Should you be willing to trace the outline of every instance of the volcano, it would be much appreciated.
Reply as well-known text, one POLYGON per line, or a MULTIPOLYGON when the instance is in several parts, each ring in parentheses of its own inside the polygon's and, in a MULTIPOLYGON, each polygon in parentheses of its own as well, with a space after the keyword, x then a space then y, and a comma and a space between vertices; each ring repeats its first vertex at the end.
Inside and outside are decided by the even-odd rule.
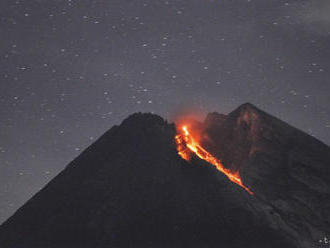
POLYGON ((0 248, 103 248, 107 247, 200 248, 250 248, 300 248, 326 247, 326 241, 330 234, 330 148, 316 139, 278 119, 247 103, 227 115, 216 113, 209 113, 203 121, 191 120, 187 122, 169 123, 159 116, 147 113, 137 113, 130 116, 118 126, 114 126, 83 152, 0 227, 0 248))

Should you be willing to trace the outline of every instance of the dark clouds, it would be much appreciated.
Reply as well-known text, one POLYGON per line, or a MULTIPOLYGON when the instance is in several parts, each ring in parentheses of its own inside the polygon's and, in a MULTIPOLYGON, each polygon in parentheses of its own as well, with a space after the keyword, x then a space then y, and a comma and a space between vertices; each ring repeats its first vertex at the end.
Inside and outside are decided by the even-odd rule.
POLYGON ((1 105, 0 142, 0 222, 7 217, 101 134, 131 113, 138 111, 151 111, 170 119, 176 113, 191 109, 200 113, 211 111, 227 113, 243 102, 250 102, 330 144, 329 53, 329 3, 325 0, 314 1, 248 0, 192 0, 186 1, 172 0, 164 1, 152 0, 66 1, 19 0, 0 2, 1 21, 0 34, 2 38, 0 50, 1 105))
POLYGON ((295 11, 294 17, 300 22, 302 27, 308 29, 309 32, 314 32, 319 35, 323 35, 327 36, 330 32, 330 2, 326 0, 320 0, 316 1, 307 1, 300 3, 296 3, 292 5, 292 9, 289 11, 295 11))

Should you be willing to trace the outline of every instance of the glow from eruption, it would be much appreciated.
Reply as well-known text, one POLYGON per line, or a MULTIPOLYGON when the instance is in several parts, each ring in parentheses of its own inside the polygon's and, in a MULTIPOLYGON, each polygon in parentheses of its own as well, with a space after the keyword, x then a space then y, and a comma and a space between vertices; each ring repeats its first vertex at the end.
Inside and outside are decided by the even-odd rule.
POLYGON ((175 140, 177 145, 178 154, 185 160, 189 161, 192 153, 196 154, 199 158, 204 160, 213 165, 220 171, 228 177, 228 179, 237 184, 243 188, 252 195, 254 194, 250 189, 243 184, 240 176, 238 170, 237 172, 233 172, 226 168, 224 166, 219 159, 216 158, 206 150, 193 138, 191 134, 188 130, 188 127, 184 125, 179 132, 180 133, 175 136, 175 140))

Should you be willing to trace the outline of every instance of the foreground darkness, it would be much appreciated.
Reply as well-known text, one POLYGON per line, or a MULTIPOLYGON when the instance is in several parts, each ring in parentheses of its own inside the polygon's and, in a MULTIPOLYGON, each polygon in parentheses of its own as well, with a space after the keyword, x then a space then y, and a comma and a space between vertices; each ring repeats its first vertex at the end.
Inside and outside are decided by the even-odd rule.
POLYGON ((220 158, 226 167, 239 172, 243 181, 255 194, 251 195, 241 187, 231 181, 213 166, 193 155, 189 162, 184 160, 178 155, 175 142, 176 128, 174 124, 169 124, 157 115, 137 113, 129 117, 119 126, 114 126, 70 164, 43 189, 39 192, 0 227, 0 248, 14 248, 143 247, 217 247, 234 248, 323 247, 318 241, 330 234, 330 195, 329 184, 330 168, 328 164, 330 157, 330 148, 308 135, 267 114, 250 104, 244 104, 227 116, 216 113, 209 114, 203 123, 197 121, 190 123, 192 128, 202 133, 204 147, 220 158))

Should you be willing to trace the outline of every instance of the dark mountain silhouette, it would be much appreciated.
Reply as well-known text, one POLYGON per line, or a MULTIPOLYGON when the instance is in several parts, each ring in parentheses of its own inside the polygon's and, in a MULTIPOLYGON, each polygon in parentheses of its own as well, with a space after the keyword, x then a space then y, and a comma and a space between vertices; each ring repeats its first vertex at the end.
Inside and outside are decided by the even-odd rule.
POLYGON ((176 132, 174 124, 169 124, 157 115, 140 113, 131 115, 118 126, 113 127, 72 162, 56 177, 22 207, 0 227, 0 248, 72 248, 139 247, 179 247, 270 248, 323 247, 319 240, 330 235, 330 183, 328 179, 330 175, 330 148, 312 137, 267 114, 250 104, 244 104, 228 115, 213 113, 209 114, 203 123, 195 122, 205 138, 202 143, 211 152, 223 160, 225 166, 233 170, 239 170, 244 183, 252 189, 255 195, 251 195, 239 186, 231 182, 213 166, 195 157, 188 163, 177 154, 174 138, 176 132))

